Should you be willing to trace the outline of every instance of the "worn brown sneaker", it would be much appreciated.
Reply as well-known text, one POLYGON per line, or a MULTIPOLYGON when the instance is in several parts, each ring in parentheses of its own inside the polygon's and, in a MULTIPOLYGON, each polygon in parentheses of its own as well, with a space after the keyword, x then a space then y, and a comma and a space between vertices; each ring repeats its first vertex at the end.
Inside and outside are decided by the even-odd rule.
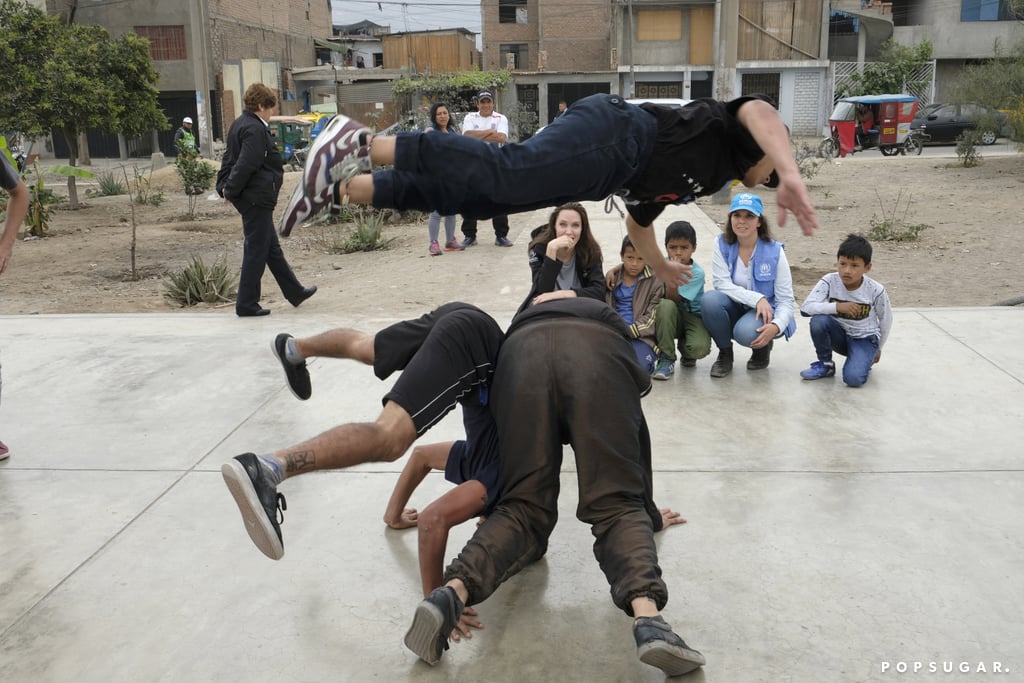
POLYGON ((433 590, 417 607, 413 622, 404 639, 405 645, 425 662, 433 666, 439 662, 444 651, 449 649, 448 638, 459 621, 464 605, 452 587, 443 586, 433 590))
POLYGON ((639 659, 644 663, 660 669, 668 676, 678 676, 692 671, 704 665, 706 661, 701 653, 688 647, 681 637, 674 633, 669 625, 660 615, 656 617, 641 617, 636 619, 633 628, 639 659))
POLYGON ((733 365, 734 357, 733 349, 731 347, 727 349, 719 349, 718 357, 711 367, 710 374, 711 378, 722 378, 727 376, 731 373, 733 365))

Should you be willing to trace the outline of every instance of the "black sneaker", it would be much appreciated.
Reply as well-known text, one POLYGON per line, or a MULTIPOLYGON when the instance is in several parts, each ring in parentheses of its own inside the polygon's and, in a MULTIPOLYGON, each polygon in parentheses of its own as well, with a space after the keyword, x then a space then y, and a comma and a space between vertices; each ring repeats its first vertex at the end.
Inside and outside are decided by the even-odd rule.
POLYGON ((285 497, 276 491, 276 487, 267 480, 256 455, 248 453, 236 457, 221 467, 223 478, 241 513, 248 535, 261 552, 272 559, 279 560, 284 555, 283 541, 278 518, 283 522, 283 512, 287 507, 285 497))
POLYGON ((701 653, 688 647, 684 641, 674 632, 661 616, 637 618, 633 627, 638 657, 644 663, 660 669, 668 676, 678 676, 692 671, 704 665, 706 660, 701 653))
POLYGON ((695 367, 697 362, 696 359, 692 358, 682 357, 680 363, 682 367, 691 368, 695 367))
POLYGON ((465 607, 452 587, 443 586, 433 590, 417 607, 413 622, 404 638, 405 645, 425 662, 433 666, 439 662, 444 651, 449 649, 448 638, 458 621, 465 607))
POLYGON ((286 333, 281 333, 272 341, 272 350, 279 360, 285 372, 289 387, 294 396, 301 400, 308 400, 311 395, 311 381, 306 364, 304 360, 298 365, 292 364, 288 359, 286 353, 286 342, 293 336, 286 333))

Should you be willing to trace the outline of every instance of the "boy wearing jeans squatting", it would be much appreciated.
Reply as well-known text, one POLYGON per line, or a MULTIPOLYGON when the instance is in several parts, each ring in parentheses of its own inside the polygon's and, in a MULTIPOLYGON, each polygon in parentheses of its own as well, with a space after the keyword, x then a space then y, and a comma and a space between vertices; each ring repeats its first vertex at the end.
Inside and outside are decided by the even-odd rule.
POLYGON ((660 352, 653 379, 666 381, 673 374, 676 357, 675 349, 677 337, 682 367, 695 367, 697 359, 706 357, 710 352, 711 338, 701 318, 701 302, 705 286, 705 272, 692 258, 697 244, 696 233, 692 225, 686 221, 676 221, 667 226, 665 234, 665 247, 668 260, 691 266, 691 281, 677 288, 666 285, 664 297, 658 306, 656 316, 656 336, 660 352))
POLYGON ((843 367, 843 380, 849 387, 859 387, 866 383, 872 365, 880 360, 881 349, 888 337, 892 324, 891 304, 884 286, 865 275, 871 270, 872 248, 867 239, 858 234, 849 234, 839 247, 837 255, 838 271, 825 275, 807 297, 800 309, 803 315, 811 317, 810 332, 818 359, 807 369, 800 373, 805 380, 812 380, 835 376, 835 365, 832 359, 833 351, 848 358, 843 367))

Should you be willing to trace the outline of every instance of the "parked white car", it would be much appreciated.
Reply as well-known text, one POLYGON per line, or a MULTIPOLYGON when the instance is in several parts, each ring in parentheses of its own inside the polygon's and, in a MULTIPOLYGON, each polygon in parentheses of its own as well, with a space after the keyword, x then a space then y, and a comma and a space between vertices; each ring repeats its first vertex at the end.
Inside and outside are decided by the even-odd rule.
MULTIPOLYGON (((626 101, 632 104, 639 105, 645 103, 649 103, 677 108, 681 108, 693 100, 674 98, 640 98, 638 99, 627 99, 626 101)), ((539 134, 546 126, 538 128, 534 135, 539 134)))

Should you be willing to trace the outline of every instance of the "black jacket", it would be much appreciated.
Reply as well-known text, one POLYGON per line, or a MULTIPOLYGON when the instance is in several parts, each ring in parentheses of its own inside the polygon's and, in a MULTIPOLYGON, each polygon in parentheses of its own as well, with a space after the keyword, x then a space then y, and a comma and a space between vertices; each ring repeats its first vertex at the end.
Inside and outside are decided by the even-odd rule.
MULTIPOLYGON (((529 263, 532 273, 533 283, 530 291, 526 298, 517 311, 522 312, 531 305, 533 298, 542 293, 555 291, 557 279, 563 263, 546 255, 547 244, 537 244, 531 249, 529 263)), ((588 270, 582 270, 577 263, 577 274, 580 280, 581 287, 574 290, 577 296, 604 301, 606 288, 602 262, 599 261, 588 270)))
POLYGON ((217 177, 217 193, 233 202, 241 200, 263 208, 272 208, 276 205, 283 178, 283 159, 275 147, 269 129, 255 113, 246 111, 232 123, 227 138, 227 145, 217 177))

